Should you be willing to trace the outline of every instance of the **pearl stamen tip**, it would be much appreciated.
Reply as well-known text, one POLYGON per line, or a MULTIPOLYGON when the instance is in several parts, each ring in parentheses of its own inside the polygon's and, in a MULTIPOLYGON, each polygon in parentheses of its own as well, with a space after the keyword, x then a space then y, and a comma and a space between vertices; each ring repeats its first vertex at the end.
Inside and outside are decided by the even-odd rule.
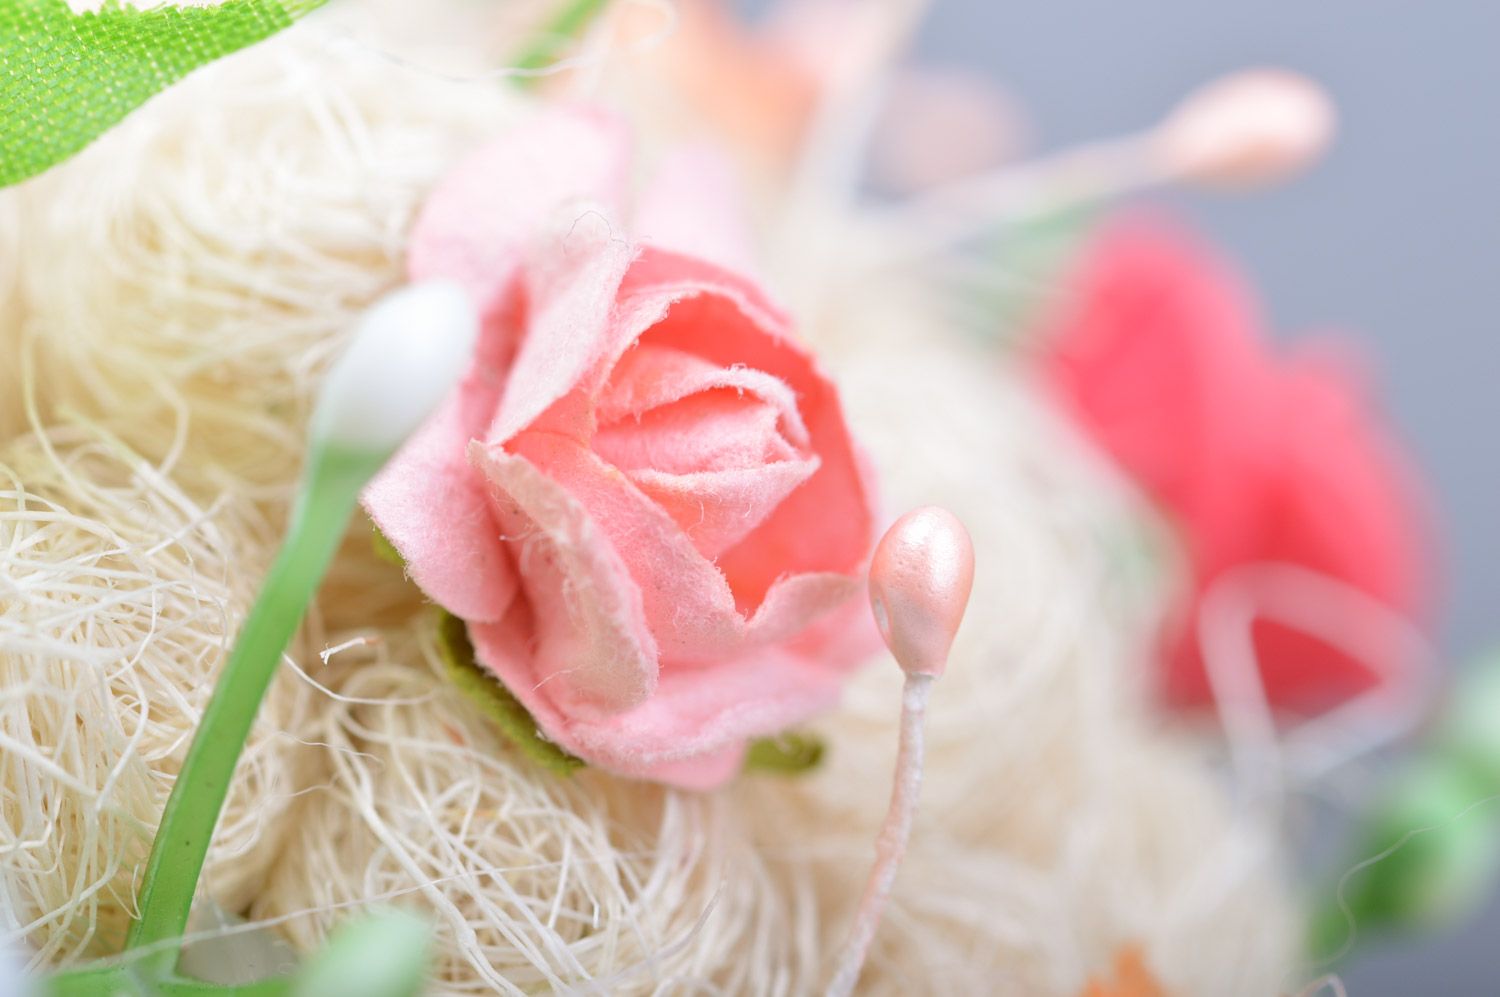
POLYGON ((872 558, 869 582, 872 611, 882 637, 900 665, 908 674, 941 675, 968 601, 973 581, 974 557, 971 539, 962 523, 953 513, 936 506, 923 506, 904 514, 882 537, 872 558))
POLYGON ((1157 152, 1169 170, 1182 179, 1216 186, 1241 188, 1277 182, 1307 167, 1321 157, 1333 138, 1337 113, 1331 97, 1316 81, 1291 71, 1276 69, 1253 69, 1231 74, 1209 83, 1184 99, 1159 128, 1155 137, 1157 152))

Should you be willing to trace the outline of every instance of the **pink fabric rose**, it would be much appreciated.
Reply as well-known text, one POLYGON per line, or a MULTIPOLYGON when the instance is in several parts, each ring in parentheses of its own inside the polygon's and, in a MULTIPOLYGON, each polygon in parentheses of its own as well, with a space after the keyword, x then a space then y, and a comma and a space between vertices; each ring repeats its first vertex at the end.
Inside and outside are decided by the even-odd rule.
MULTIPOLYGON (((1264 340, 1253 302, 1237 276, 1209 250, 1165 224, 1137 218, 1108 227, 1091 247, 1067 288, 1062 309, 1048 330, 1043 363, 1047 378, 1080 424, 1173 517, 1192 569, 1191 587, 1168 639, 1163 689, 1169 703, 1203 705, 1212 699, 1194 624, 1204 595, 1225 573, 1239 566, 1270 563, 1296 565, 1357 589, 1407 616, 1424 616, 1428 575, 1426 510, 1417 476, 1399 446, 1371 412, 1348 365, 1318 345, 1278 356, 1264 340)), ((1378 678, 1370 666, 1309 635, 1263 619, 1253 633, 1262 681, 1273 706, 1313 714, 1371 687, 1378 678)))
POLYGON ((712 788, 738 771, 749 739, 783 730, 834 704, 845 676, 867 652, 870 629, 857 593, 876 527, 869 489, 835 389, 755 281, 718 263, 745 256, 724 178, 704 156, 670 160, 636 212, 632 238, 622 226, 626 139, 611 121, 581 113, 537 117, 459 164, 431 194, 410 237, 409 272, 414 279, 447 278, 464 284, 480 307, 484 327, 472 368, 456 392, 367 489, 364 504, 426 595, 465 621, 478 658, 528 707, 541 731, 564 749, 604 769, 692 788, 712 788))

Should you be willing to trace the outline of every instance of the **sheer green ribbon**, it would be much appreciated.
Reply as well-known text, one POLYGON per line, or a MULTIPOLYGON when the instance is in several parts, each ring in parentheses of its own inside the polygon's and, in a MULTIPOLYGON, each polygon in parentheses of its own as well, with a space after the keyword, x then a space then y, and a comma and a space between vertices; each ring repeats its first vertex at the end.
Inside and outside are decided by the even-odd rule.
POLYGON ((155 94, 205 64, 276 34, 325 0, 228 0, 217 7, 133 9, 110 0, 97 12, 74 13, 63 0, 0 0, 0 186, 13 184, 41 172, 76 153, 155 94))

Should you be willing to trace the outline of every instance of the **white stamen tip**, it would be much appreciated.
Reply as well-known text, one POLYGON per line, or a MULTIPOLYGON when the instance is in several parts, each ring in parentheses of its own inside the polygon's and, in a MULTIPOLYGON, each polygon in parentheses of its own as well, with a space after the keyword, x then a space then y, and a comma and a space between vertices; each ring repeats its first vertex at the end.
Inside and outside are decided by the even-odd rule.
POLYGON ((1291 71, 1279 69, 1253 69, 1222 77, 1189 94, 1169 115, 1153 136, 1157 155, 1166 171, 1179 179, 1216 186, 1243 187, 1274 183, 1307 167, 1320 158, 1332 140, 1336 122, 1335 104, 1324 88, 1314 80, 1291 71))
POLYGON ((469 366, 480 327, 476 309, 463 287, 448 281, 429 281, 402 287, 380 300, 363 315, 349 344, 324 380, 312 422, 314 441, 368 453, 391 453, 423 422, 469 366))

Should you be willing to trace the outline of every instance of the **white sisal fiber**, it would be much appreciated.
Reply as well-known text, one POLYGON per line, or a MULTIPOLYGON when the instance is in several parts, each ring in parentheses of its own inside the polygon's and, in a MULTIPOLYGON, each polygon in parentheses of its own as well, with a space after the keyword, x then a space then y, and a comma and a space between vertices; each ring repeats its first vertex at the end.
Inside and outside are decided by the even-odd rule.
POLYGON ((444 946, 438 994, 526 993, 593 982, 603 992, 649 991, 668 980, 717 980, 729 993, 762 992, 779 976, 805 990, 818 966, 787 929, 796 924, 797 892, 784 890, 742 827, 743 817, 732 798, 672 792, 587 772, 567 780, 540 772, 519 757, 458 691, 442 682, 429 627, 420 627, 421 646, 347 667, 338 692, 352 699, 329 704, 310 735, 329 746, 330 784, 302 801, 284 857, 253 909, 253 917, 278 918, 308 910, 287 924, 288 935, 302 946, 313 946, 351 902, 368 896, 419 904, 437 912, 444 946))
MULTIPOLYGON (((13 876, 19 917, 40 960, 55 961, 117 948, 152 831, 210 684, 274 550, 298 466, 312 387, 359 306, 399 278, 403 236, 411 212, 436 173, 495 121, 502 95, 451 102, 438 84, 399 79, 367 59, 332 60, 319 41, 249 53, 199 73, 62 169, 0 194, 0 485, 0 767, 0 860, 13 876), (376 105, 386 117, 372 131, 368 111, 376 105)), ((307 688, 283 676, 254 735, 221 828, 208 881, 231 910, 248 904, 277 849, 285 800, 315 784, 316 765, 297 767, 290 715, 307 703, 307 688)), ((307 641, 315 648, 321 619, 338 626, 344 575, 355 574, 360 622, 389 611, 364 557, 337 566, 307 641)), ((386 570, 385 591, 410 607, 410 590, 386 570)))
MULTIPOLYGON (((515 103, 496 86, 455 87, 323 40, 314 24, 192 77, 69 165, 0 197, 0 252, 24 242, 26 253, 0 258, 0 355, 27 358, 14 374, 35 400, 33 423, 13 394, 0 397, 0 430, 25 431, 0 449, 0 867, 38 963, 111 952, 129 915, 130 886, 209 682, 270 558, 296 475, 311 390, 359 308, 398 280, 405 230, 422 195, 461 151, 503 126, 515 103), (14 270, 18 292, 7 310, 4 273, 14 270)), ((1072 994, 1124 944, 1140 943, 1164 982, 1186 993, 1272 993, 1292 966, 1293 918, 1278 887, 1271 838, 1254 825, 1235 826, 1206 770, 1188 748, 1153 734, 1135 676, 1160 598, 1148 574, 1137 512, 1021 378, 945 325, 929 290, 896 282, 850 284, 828 260, 822 295, 807 311, 807 331, 843 384, 856 430, 873 450, 893 513, 922 501, 949 505, 970 526, 979 558, 974 600, 951 666, 932 696, 923 809, 861 992, 1072 994)), ((801 994, 824 983, 860 892, 890 783, 901 675, 890 661, 877 662, 851 686, 843 709, 817 726, 830 745, 824 767, 804 780, 754 776, 717 795, 683 794, 587 772, 565 780, 529 765, 439 673, 430 614, 394 568, 377 563, 357 526, 290 657, 260 722, 213 853, 207 890, 221 906, 271 924, 304 951, 366 899, 408 904, 433 913, 440 936, 437 994, 567 991, 801 994)))
MULTIPOLYGON (((174 773, 211 688, 208 681, 241 617, 265 560, 261 530, 230 500, 205 507, 105 435, 69 426, 0 447, 0 856, 15 914, 40 957, 50 962, 111 952, 122 942, 139 870, 174 773)), ((283 680, 268 700, 244 756, 218 836, 209 879, 225 904, 242 905, 254 896, 284 825, 287 803, 304 785, 294 763, 296 744, 284 731, 311 700, 283 680)))

